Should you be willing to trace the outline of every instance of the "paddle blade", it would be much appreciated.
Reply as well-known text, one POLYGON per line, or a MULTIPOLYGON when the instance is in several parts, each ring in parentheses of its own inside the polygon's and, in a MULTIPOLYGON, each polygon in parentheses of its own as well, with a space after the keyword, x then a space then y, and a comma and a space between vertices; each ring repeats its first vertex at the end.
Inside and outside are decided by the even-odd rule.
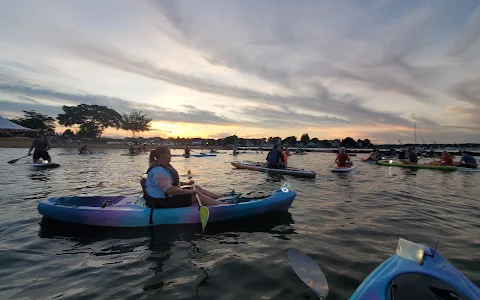
POLYGON ((329 290, 327 280, 323 272, 316 262, 310 257, 306 255, 300 251, 296 249, 288 249, 288 255, 289 261, 292 268, 297 275, 306 285, 310 287, 315 294, 320 298, 326 298, 328 294, 329 290))
POLYGON ((205 206, 200 206, 199 211, 200 209, 200 216, 202 228, 202 231, 204 231, 208 221, 209 215, 209 209, 205 206))
POLYGON ((9 161, 6 163, 13 164, 14 164, 21 159, 26 157, 28 156, 22 156, 24 157, 20 157, 20 158, 9 161))

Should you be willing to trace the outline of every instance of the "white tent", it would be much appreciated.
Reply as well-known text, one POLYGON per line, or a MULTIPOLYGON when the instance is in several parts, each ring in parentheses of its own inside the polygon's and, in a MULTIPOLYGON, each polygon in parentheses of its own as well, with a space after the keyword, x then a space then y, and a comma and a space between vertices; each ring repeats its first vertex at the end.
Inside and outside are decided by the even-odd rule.
POLYGON ((10 121, 0 116, 0 131, 10 131, 8 130, 17 131, 37 131, 37 130, 24 127, 10 121))

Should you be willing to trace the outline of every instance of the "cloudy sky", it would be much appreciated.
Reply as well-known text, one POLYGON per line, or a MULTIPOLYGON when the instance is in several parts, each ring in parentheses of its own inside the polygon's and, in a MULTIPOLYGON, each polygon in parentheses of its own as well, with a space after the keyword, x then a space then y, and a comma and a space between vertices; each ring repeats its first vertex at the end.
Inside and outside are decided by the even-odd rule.
MULTIPOLYGON (((403 0, 299 1, 287 0, 169 1, 91 0, 47 1, 0 0, 0 116, 9 117, 21 116, 21 110, 34 110, 56 117, 62 105, 93 104, 105 105, 122 113, 141 109, 154 119, 152 136, 185 136, 220 137, 235 133, 241 136, 259 137, 300 135, 308 132, 311 138, 329 139, 351 137, 383 142, 413 142, 413 117, 426 143, 480 142, 480 0, 403 0)), ((115 130, 109 130, 106 135, 125 135, 115 130)))

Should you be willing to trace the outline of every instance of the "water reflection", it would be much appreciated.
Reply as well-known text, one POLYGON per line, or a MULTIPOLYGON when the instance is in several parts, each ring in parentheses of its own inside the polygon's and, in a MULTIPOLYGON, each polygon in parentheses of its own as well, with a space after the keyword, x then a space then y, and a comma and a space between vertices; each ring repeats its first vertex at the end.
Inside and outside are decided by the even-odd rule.
POLYGON ((51 170, 33 170, 32 173, 30 173, 28 177, 32 180, 35 181, 41 181, 45 182, 50 180, 51 178, 51 170))

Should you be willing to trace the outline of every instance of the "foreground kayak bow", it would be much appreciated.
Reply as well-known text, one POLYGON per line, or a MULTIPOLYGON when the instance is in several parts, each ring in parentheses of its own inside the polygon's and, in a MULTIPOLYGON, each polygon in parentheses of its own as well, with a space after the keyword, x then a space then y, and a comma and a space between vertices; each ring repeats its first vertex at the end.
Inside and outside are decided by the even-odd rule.
MULTIPOLYGON (((430 291, 438 295, 443 293, 449 296, 441 299, 480 299, 480 289, 475 285, 444 258, 433 249, 425 245, 413 243, 400 238, 397 248, 397 253, 388 259, 379 266, 368 276, 351 296, 350 300, 388 300, 395 299, 395 293, 396 285, 394 280, 401 275, 421 275, 434 280, 440 281, 448 286, 455 291, 430 287, 430 291)), ((291 259, 289 249, 289 258, 291 266, 299 276, 321 299, 328 294, 328 287, 324 278, 318 276, 320 268, 310 257, 308 261, 305 257, 301 262, 297 259, 291 259), (324 296, 318 293, 319 287, 327 285, 327 292, 324 296)))

